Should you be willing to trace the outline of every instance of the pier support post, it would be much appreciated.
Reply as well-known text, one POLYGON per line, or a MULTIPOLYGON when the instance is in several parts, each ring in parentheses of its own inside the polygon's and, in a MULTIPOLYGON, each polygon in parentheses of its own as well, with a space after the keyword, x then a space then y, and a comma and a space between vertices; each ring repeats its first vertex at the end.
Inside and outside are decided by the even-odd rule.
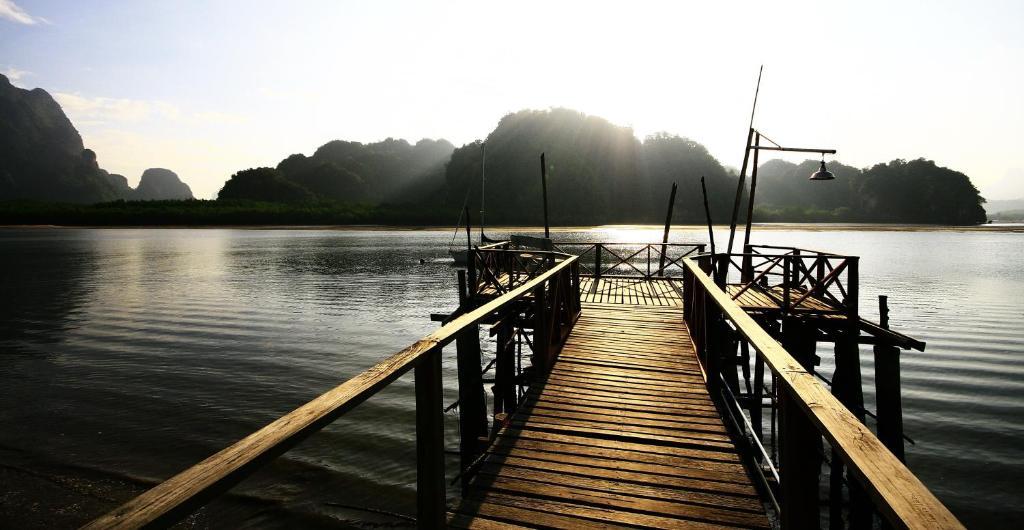
POLYGON ((781 444, 780 448, 781 512, 781 525, 784 530, 819 528, 818 499, 818 477, 820 469, 820 438, 814 426, 802 410, 789 389, 781 388, 779 392, 780 426, 781 444))
POLYGON ((441 371, 441 348, 434 348, 424 355, 415 368, 417 479, 417 527, 423 529, 441 528, 445 526, 446 499, 441 371))
MULTIPOLYGON (((903 431, 900 372, 900 348, 892 346, 879 344, 874 346, 877 428, 879 438, 899 460, 905 461, 903 431)), ((880 327, 889 329, 888 318, 889 309, 886 296, 880 294, 879 301, 880 327)))
POLYGON ((515 366, 515 331, 513 321, 514 315, 509 315, 500 325, 497 330, 497 346, 495 367, 494 405, 495 413, 513 413, 516 407, 515 366))
MULTIPOLYGON (((480 438, 487 436, 487 414, 482 375, 481 354, 478 325, 473 325, 468 327, 456 337, 459 401, 460 443, 460 469, 462 473, 462 488, 467 487, 470 475, 464 472, 470 464, 475 461, 481 450, 480 438)), ((464 282, 462 271, 459 271, 460 288, 464 282)), ((470 311, 472 307, 464 306, 462 311, 470 311)), ((468 299, 462 299, 463 304, 468 303, 468 299)))

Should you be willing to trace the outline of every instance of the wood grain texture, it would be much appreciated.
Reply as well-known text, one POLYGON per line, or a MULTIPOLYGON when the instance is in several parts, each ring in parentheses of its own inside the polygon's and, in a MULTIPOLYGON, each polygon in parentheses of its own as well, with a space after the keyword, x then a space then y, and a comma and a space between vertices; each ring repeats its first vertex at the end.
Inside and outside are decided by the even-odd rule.
MULTIPOLYGON (((470 486, 468 497, 450 511, 451 520, 496 522, 532 527, 577 528, 635 526, 667 528, 769 527, 764 508, 705 387, 690 338, 677 305, 660 305, 648 290, 609 291, 611 303, 583 303, 583 311, 545 381, 533 385, 496 440, 470 486)), ((615 278, 601 278, 611 288, 626 286, 615 278)))

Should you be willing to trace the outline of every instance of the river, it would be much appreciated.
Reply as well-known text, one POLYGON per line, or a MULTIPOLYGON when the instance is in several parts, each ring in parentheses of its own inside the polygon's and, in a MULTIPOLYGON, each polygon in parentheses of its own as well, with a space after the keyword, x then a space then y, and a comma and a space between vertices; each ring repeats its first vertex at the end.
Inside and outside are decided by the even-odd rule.
MULTIPOLYGON (((99 515, 128 497, 219 450, 437 328, 428 315, 455 307, 455 274, 447 254, 451 231, 344 229, 125 229, 3 228, 0 237, 0 527, 75 527, 99 515)), ((1013 230, 919 230, 789 226, 754 231, 755 243, 790 245, 861 256, 861 308, 874 321, 877 294, 889 295, 892 328, 927 342, 927 351, 902 354, 905 429, 917 444, 907 446, 908 466, 971 528, 995 528, 1024 523, 1024 235, 1013 230)), ((415 510, 414 406, 410 374, 293 450, 191 519, 197 526, 315 526, 337 523, 403 525, 415 510)), ((603 227, 555 231, 561 240, 660 241, 660 230, 652 227, 603 227)), ((707 230, 686 226, 673 231, 673 242, 707 242, 707 230)), ((456 397, 454 359, 446 350, 444 369, 446 404, 456 397)), ((864 347, 865 387, 871 408, 870 350, 864 347)), ((455 417, 447 421, 449 446, 456 448, 455 417)))

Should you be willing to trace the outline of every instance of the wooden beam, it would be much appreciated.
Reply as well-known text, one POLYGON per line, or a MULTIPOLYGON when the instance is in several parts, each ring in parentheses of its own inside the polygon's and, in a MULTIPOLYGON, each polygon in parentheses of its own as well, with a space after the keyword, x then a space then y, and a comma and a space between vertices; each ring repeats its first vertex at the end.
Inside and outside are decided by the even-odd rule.
POLYGON ((788 152, 805 152, 825 154, 835 154, 838 152, 834 149, 803 148, 794 148, 774 146, 751 146, 750 149, 757 150, 777 151, 788 152))

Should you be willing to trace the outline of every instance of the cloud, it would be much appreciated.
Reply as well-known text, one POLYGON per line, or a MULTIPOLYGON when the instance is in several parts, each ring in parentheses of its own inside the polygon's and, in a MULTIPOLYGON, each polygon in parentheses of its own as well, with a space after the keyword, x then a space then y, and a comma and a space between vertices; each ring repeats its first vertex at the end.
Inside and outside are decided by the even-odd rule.
POLYGON ((54 92, 54 97, 67 114, 71 116, 74 122, 107 123, 107 122, 134 123, 145 121, 154 118, 161 118, 167 120, 177 120, 181 114, 180 110, 168 102, 120 98, 90 97, 72 93, 54 92))
POLYGON ((27 75, 31 75, 31 72, 21 70, 12 66, 0 71, 0 73, 7 77, 11 83, 20 86, 19 81, 27 75))
POLYGON ((40 23, 48 23, 47 20, 41 17, 31 15, 11 0, 0 0, 0 18, 9 20, 18 23, 28 25, 34 25, 40 23))

